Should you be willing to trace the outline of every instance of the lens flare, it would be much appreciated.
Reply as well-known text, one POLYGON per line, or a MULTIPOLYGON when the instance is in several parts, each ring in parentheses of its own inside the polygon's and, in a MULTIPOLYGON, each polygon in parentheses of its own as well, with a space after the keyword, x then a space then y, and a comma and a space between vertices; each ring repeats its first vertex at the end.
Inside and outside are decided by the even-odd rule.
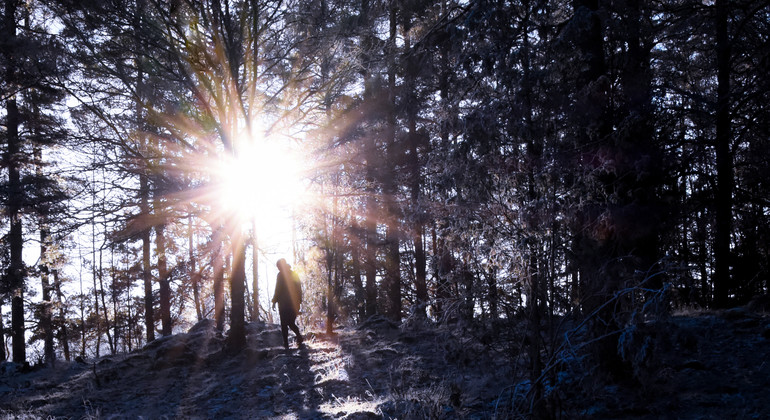
POLYGON ((239 146, 233 155, 226 156, 220 162, 217 170, 219 203, 225 213, 234 215, 243 224, 256 221, 257 226, 263 229, 269 229, 289 218, 294 207, 302 204, 305 190, 302 179, 303 157, 291 147, 291 140, 256 137, 249 137, 239 142, 239 146))

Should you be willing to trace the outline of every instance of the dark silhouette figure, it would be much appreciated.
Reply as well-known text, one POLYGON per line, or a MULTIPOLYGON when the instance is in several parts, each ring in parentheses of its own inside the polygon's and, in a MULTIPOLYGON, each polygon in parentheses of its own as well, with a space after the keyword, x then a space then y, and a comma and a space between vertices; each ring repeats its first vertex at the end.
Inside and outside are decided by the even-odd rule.
POLYGON ((299 277, 295 272, 291 270, 291 266, 282 258, 276 264, 279 270, 276 281, 276 285, 274 295, 272 301, 274 309, 277 302, 280 316, 281 330, 285 349, 289 347, 288 342, 288 329, 290 328, 295 334, 298 346, 302 344, 303 338, 295 321, 299 313, 299 309, 302 301, 302 290, 299 277))

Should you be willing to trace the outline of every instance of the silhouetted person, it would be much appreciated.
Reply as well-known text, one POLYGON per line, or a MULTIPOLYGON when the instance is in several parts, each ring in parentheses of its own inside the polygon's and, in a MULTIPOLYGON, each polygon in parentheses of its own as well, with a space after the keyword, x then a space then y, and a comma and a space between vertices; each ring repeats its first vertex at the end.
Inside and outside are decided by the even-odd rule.
POLYGON ((279 311, 282 335, 285 349, 289 347, 288 342, 288 329, 290 328, 295 334, 298 345, 302 344, 303 338, 295 321, 299 313, 300 305, 302 301, 302 290, 299 278, 295 272, 291 270, 291 266, 282 258, 276 264, 278 268, 279 272, 277 276, 275 291, 272 301, 274 309, 277 302, 279 311))

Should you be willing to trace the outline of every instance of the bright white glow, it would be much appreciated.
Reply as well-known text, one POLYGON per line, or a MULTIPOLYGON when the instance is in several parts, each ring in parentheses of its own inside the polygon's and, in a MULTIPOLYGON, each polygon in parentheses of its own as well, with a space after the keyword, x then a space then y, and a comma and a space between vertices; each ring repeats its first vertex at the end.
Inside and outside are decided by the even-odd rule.
POLYGON ((250 223, 255 220, 259 228, 270 228, 290 217, 293 208, 303 200, 304 188, 301 177, 303 159, 293 150, 289 141, 285 139, 276 140, 268 138, 252 138, 239 142, 235 157, 226 157, 220 170, 221 182, 220 192, 222 209, 228 214, 234 214, 243 223, 250 223))
MULTIPOLYGON (((292 140, 284 137, 265 137, 252 135, 237 139, 235 156, 230 155, 223 159, 219 172, 219 198, 223 213, 239 219, 239 223, 247 229, 255 221, 259 236, 264 240, 276 235, 279 242, 291 241, 292 212, 304 203, 306 187, 302 177, 305 167, 305 160, 293 145, 292 140)), ((261 240, 261 247, 281 244, 271 244, 261 240)))
MULTIPOLYGON (((236 152, 232 154, 218 153, 219 160, 212 174, 217 186, 214 196, 216 202, 212 208, 216 217, 235 218, 244 233, 256 228, 259 265, 259 295, 263 308, 270 308, 269 300, 272 296, 276 272, 275 263, 281 257, 294 264, 295 215, 299 216, 311 203, 307 178, 309 160, 297 144, 296 139, 276 135, 267 137, 253 134, 240 136, 236 141, 236 152)), ((247 268, 253 264, 251 250, 247 254, 247 268)))

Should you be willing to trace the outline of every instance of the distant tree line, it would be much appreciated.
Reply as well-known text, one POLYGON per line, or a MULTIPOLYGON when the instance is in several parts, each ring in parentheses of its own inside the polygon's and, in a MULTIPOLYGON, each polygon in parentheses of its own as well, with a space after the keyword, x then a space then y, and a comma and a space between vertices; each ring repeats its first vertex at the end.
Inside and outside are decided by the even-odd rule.
POLYGON ((218 177, 193 159, 222 159, 239 152, 238 132, 251 130, 255 115, 268 115, 275 129, 301 128, 303 146, 315 152, 311 179, 320 201, 298 217, 311 244, 301 247, 297 263, 324 312, 326 327, 382 315, 396 321, 413 320, 480 325, 503 343, 507 327, 524 322, 528 333, 509 342, 525 342, 531 379, 541 379, 561 320, 569 318, 585 326, 594 356, 612 372, 624 363, 617 350, 618 335, 640 315, 679 306, 722 308, 745 303, 770 289, 770 114, 770 5, 763 1, 560 1, 250 0, 6 1, 0 33, 3 228, 2 343, 11 336, 13 361, 26 361, 25 329, 44 342, 44 360, 99 353, 103 339, 110 352, 131 351, 193 318, 215 317, 221 330, 229 317, 228 341, 236 349, 244 344, 244 321, 266 318, 256 298, 256 273, 250 286, 246 277, 247 247, 257 251, 256 235, 233 226, 232 218, 207 198, 218 177), (22 250, 39 246, 41 257, 34 266, 23 263, 22 250), (74 260, 87 261, 77 278, 61 276, 74 260))

